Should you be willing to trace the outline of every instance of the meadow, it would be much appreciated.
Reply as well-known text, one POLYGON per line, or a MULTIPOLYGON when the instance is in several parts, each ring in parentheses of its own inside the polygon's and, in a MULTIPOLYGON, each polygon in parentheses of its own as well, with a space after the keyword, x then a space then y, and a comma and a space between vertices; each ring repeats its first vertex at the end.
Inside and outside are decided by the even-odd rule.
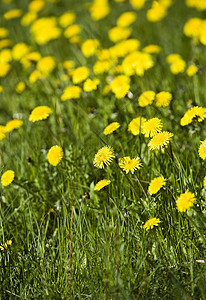
POLYGON ((161 299, 206 299, 206 133, 205 129, 206 103, 205 69, 206 65, 206 0, 200 0, 40 0, 0 0, 0 212, 0 299, 108 299, 112 300, 161 299))

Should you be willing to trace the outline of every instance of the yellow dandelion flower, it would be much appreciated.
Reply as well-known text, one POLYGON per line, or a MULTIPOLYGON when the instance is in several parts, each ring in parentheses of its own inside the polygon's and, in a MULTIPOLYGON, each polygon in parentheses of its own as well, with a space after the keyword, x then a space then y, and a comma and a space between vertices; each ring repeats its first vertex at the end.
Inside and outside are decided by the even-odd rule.
POLYGON ((11 184, 13 182, 15 175, 14 171, 10 170, 8 170, 2 174, 1 179, 1 184, 6 187, 7 186, 11 184))
POLYGON ((31 83, 35 83, 38 79, 42 78, 43 75, 42 74, 39 70, 35 70, 30 74, 29 79, 29 80, 31 83))
POLYGON ((0 27, 0 37, 1 39, 7 37, 8 35, 8 30, 6 28, 2 27, 0 27))
POLYGON ((74 12, 67 12, 63 14, 59 17, 59 22, 60 26, 65 28, 66 27, 72 24, 75 20, 76 16, 74 12))
POLYGON ((144 92, 139 96, 138 101, 140 106, 143 107, 150 105, 154 101, 155 97, 155 92, 151 91, 146 91, 144 92))
POLYGON ((151 218, 145 222, 144 227, 147 231, 150 229, 152 229, 154 226, 158 226, 160 222, 161 222, 159 218, 151 218))
POLYGON ((200 158, 204 159, 202 160, 206 159, 206 140, 202 141, 201 140, 201 144, 198 150, 198 151, 200 158))
POLYGON ((109 166, 111 162, 115 156, 114 157, 114 152, 113 148, 106 146, 98 150, 98 151, 95 155, 93 163, 95 167, 100 168, 100 169, 104 168, 104 165, 109 166))
POLYGON ((81 32, 81 27, 79 25, 75 24, 71 25, 65 29, 64 34, 65 37, 70 39, 71 37, 76 36, 81 32))
POLYGON ((164 148, 167 147, 168 143, 169 143, 171 138, 172 138, 173 134, 169 132, 165 131, 158 133, 150 140, 150 141, 148 145, 151 151, 152 150, 159 150, 164 148))
POLYGON ((86 79, 88 78, 90 72, 88 68, 83 66, 76 68, 72 73, 72 80, 74 84, 76 84, 80 83, 86 79))
POLYGON ((7 63, 4 63, 0 62, 0 77, 5 77, 7 75, 11 68, 11 65, 7 63))
POLYGON ((19 94, 20 94, 25 90, 26 86, 25 82, 21 81, 15 86, 15 91, 19 94))
POLYGON ((5 126, 0 125, 0 141, 4 139, 5 137, 6 139, 6 135, 5 132, 6 134, 5 126))
POLYGON ((10 49, 5 49, 1 51, 0 54, 0 62, 3 63, 7 63, 11 61, 12 59, 12 54, 10 49))
POLYGON ((14 9, 9 11, 8 11, 3 15, 6 20, 14 19, 20 17, 22 14, 22 10, 20 9, 14 9))
POLYGON ((158 107, 167 107, 170 103, 172 99, 172 94, 168 92, 163 91, 157 94, 156 95, 155 105, 158 107))
POLYGON ((143 117, 139 117, 134 119, 129 123, 128 127, 128 131, 130 131, 133 135, 137 136, 135 135, 138 135, 143 132, 143 126, 146 121, 147 120, 143 117))
POLYGON ((159 53, 161 51, 161 47, 157 45, 153 44, 151 44, 147 46, 142 49, 142 51, 150 54, 157 53, 159 53))
POLYGON ((6 48, 11 46, 12 45, 12 41, 8 39, 4 39, 0 41, 0 49, 6 48))
POLYGON ((22 26, 26 26, 30 25, 33 21, 37 19, 37 13, 35 12, 31 12, 33 11, 29 12, 23 15, 23 17, 21 19, 21 24, 22 26))
POLYGON ((170 69, 172 73, 176 75, 176 74, 183 73, 186 67, 186 62, 182 59, 178 59, 180 60, 177 60, 173 63, 171 64, 170 69))
POLYGON ((63 150, 60 146, 56 145, 54 146, 52 146, 49 151, 47 155, 48 161, 51 165, 56 166, 60 163, 63 157, 63 150))
POLYGON ((138 157, 131 159, 129 155, 128 157, 120 158, 119 159, 119 164, 120 168, 121 168, 127 173, 129 173, 129 171, 133 174, 136 169, 140 169, 142 167, 142 163, 140 162, 140 158, 138 157))
POLYGON ((172 64, 181 59, 181 56, 179 54, 175 53, 168 55, 166 59, 166 61, 170 64, 172 64))
POLYGON ((99 79, 96 78, 92 80, 93 79, 88 78, 84 83, 83 88, 85 92, 90 92, 97 89, 97 85, 98 86, 100 82, 99 79))
POLYGON ((94 0, 90 6, 89 5, 89 9, 91 16, 91 18, 96 21, 97 21, 105 17, 109 14, 110 10, 110 6, 109 5, 108 0, 94 0))
POLYGON ((144 124, 142 128, 142 132, 145 136, 146 137, 150 137, 148 136, 152 137, 159 132, 163 131, 162 130, 163 124, 161 120, 157 118, 154 118, 147 120, 144 124))
POLYGON ((95 185, 94 190, 95 191, 99 191, 100 190, 111 183, 111 181, 106 179, 104 179, 100 181, 95 185))
POLYGON ((117 122, 114 122, 110 124, 104 129, 104 135, 108 135, 117 130, 120 126, 121 125, 117 122))
POLYGON ((157 177, 152 180, 151 181, 148 189, 150 194, 156 194, 162 187, 166 185, 166 182, 164 178, 162 177, 157 177))
POLYGON ((27 44, 23 43, 18 43, 13 47, 12 51, 12 55, 14 59, 19 61, 30 51, 30 47, 27 44))
POLYGON ((100 43, 98 40, 94 39, 89 39, 85 41, 84 41, 81 47, 82 53, 83 53, 85 57, 90 57, 96 54, 98 47, 99 49, 100 43))
POLYGON ((197 66, 193 64, 194 65, 191 65, 187 68, 186 73, 189 77, 191 77, 195 75, 198 71, 198 70, 197 66))
POLYGON ((186 210, 190 210, 191 206, 192 208, 193 206, 196 201, 195 195, 188 190, 185 193, 181 194, 179 198, 178 198, 176 202, 177 208, 180 212, 185 212, 186 210))
POLYGON ((30 2, 28 6, 28 10, 34 12, 38 12, 42 10, 45 5, 45 1, 43 0, 34 0, 30 2))
POLYGON ((63 93, 61 97, 61 100, 64 101, 73 99, 77 99, 80 98, 82 91, 82 89, 78 86, 70 86, 66 88, 63 93))
POLYGON ((127 27, 131 25, 131 24, 135 22, 136 18, 136 13, 132 12, 125 12, 121 14, 117 20, 117 26, 122 27, 127 27))
POLYGON ((127 39, 131 34, 131 30, 128 28, 124 28, 116 26, 109 30, 109 39, 113 42, 115 43, 120 41, 123 40, 127 39))
POLYGON ((37 69, 45 76, 48 76, 55 68, 56 67, 56 63, 54 57, 50 56, 47 56, 42 58, 38 61, 37 65, 37 69))
POLYGON ((153 22, 157 22, 161 20, 167 15, 167 11, 164 6, 160 5, 157 1, 152 2, 156 4, 151 8, 152 9, 147 10, 147 12, 146 16, 148 20, 148 21, 153 22))
POLYGON ((39 106, 35 108, 34 108, 29 117, 29 121, 35 122, 40 120, 47 119, 52 112, 51 108, 50 108, 47 106, 39 106))
POLYGON ((132 5, 134 9, 142 9, 144 7, 146 0, 130 0, 130 4, 132 5))
POLYGON ((194 121, 202 122, 206 117, 206 108, 196 106, 187 110, 183 117, 182 117, 180 122, 181 126, 185 126, 193 122, 194 121))
POLYGON ((112 91, 118 99, 124 97, 128 92, 130 88, 130 78, 127 76, 123 75, 119 75, 114 78, 110 85, 111 85, 111 89, 112 91))
POLYGON ((11 120, 7 122, 5 128, 5 132, 9 132, 15 130, 13 129, 17 129, 23 125, 23 121, 22 120, 14 119, 15 120, 11 120))

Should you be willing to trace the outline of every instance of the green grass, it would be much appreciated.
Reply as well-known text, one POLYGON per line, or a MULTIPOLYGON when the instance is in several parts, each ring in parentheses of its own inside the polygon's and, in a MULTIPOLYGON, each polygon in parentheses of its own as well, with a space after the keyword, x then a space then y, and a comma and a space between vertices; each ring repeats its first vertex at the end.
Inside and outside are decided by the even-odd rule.
MULTIPOLYGON (((206 256, 206 217, 205 190, 203 186, 203 179, 206 174, 205 163, 198 155, 198 148, 201 141, 205 139, 205 122, 192 124, 185 127, 180 127, 180 119, 188 108, 187 101, 192 98, 195 104, 205 106, 205 76, 206 54, 204 45, 194 46, 191 40, 184 36, 183 29, 185 22, 192 17, 204 18, 206 12, 200 12, 186 7, 183 1, 176 0, 169 10, 166 18, 154 24, 145 20, 146 9, 137 12, 137 20, 133 26, 132 37, 140 40, 142 47, 154 43, 162 47, 162 52, 156 56, 155 66, 146 72, 144 77, 133 76, 131 80, 131 88, 134 98, 116 99, 112 93, 105 97, 102 92, 108 75, 99 75, 100 85, 97 91, 85 94, 78 100, 62 102, 60 98, 65 87, 71 84, 71 80, 63 81, 61 75, 65 73, 59 63, 69 59, 75 60, 77 66, 85 65, 92 69, 95 58, 86 59, 77 45, 71 44, 63 36, 43 46, 36 45, 30 34, 29 28, 23 28, 18 20, 5 21, 2 16, 5 11, 15 7, 21 8, 26 12, 27 2, 21 1, 8 4, 0 3, 1 16, 0 27, 5 26, 13 43, 25 42, 44 55, 53 55, 60 66, 48 77, 31 84, 28 79, 31 70, 23 70, 19 62, 12 61, 12 69, 6 78, 2 78, 0 82, 4 89, 0 96, 0 124, 4 125, 19 113, 25 125, 9 134, 0 143, 0 174, 9 169, 15 170, 15 180, 9 187, 0 186, 0 244, 7 240, 12 240, 12 245, 0 253, 0 299, 177 299, 206 299, 206 256), (158 117, 163 121, 164 129, 174 133, 174 137, 165 154, 152 154, 147 145, 149 140, 142 135, 134 136, 127 130, 129 122, 139 115, 149 118, 158 117), (134 175, 129 174, 128 179, 118 166, 118 157, 129 156, 140 156, 144 167, 136 173, 147 193, 149 181, 155 177, 162 176, 167 179, 166 187, 155 195, 146 198, 134 175), (190 78, 184 73, 176 76, 171 73, 165 57, 171 53, 180 53, 186 62, 196 61, 200 70, 196 77, 190 78), (164 90, 173 93, 173 99, 170 106, 166 108, 151 106, 143 108, 138 106, 138 97, 143 91, 149 89, 159 92, 164 90), (108 168, 100 170, 93 166, 94 154, 105 144, 113 146, 116 158, 108 168), (176 200, 187 188, 197 196, 197 203, 192 210, 181 214, 176 207, 176 200), (37 105, 48 105, 54 112, 47 120, 33 123, 28 120, 29 114, 37 105), (57 144, 64 148, 64 160, 56 167, 49 165, 46 155, 50 147, 57 144), (121 125, 117 132, 105 137, 102 130, 112 121, 118 121, 121 125), (160 218, 161 222, 157 228, 146 231, 142 226, 151 217, 160 218), (99 192, 94 192, 94 185, 103 178, 110 178, 111 184, 99 192), (15 92, 15 86, 21 79, 27 83, 27 89, 20 95, 15 92), (55 212, 48 213, 51 208, 55 212)), ((132 9, 128 2, 120 3, 111 2, 111 13, 104 19, 97 22, 92 21, 85 5, 86 1, 62 1, 55 4, 48 3, 39 16, 58 16, 71 9, 77 13, 77 24, 83 24, 82 39, 97 38, 105 49, 113 45, 108 38, 108 30, 115 25, 117 17, 123 12, 132 9)))

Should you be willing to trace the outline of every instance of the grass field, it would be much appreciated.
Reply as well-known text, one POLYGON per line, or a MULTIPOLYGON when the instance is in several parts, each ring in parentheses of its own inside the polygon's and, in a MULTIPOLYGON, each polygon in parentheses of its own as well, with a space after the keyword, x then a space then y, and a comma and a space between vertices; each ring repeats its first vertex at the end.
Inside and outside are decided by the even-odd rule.
POLYGON ((188 299, 206 299, 206 172, 205 168, 206 150, 206 133, 205 129, 206 103, 205 69, 206 65, 206 1, 160 0, 156 1, 132 0, 90 0, 36 0, 30 1, 0 0, 0 243, 0 299, 188 299))

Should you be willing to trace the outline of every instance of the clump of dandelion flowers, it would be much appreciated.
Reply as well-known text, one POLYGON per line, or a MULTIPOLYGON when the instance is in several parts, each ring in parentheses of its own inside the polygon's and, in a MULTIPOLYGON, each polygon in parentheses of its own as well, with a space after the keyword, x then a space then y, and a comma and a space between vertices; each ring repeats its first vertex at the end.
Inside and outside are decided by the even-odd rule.
POLYGON ((185 126, 191 123, 195 120, 199 122, 202 122, 206 117, 206 108, 202 107, 195 106, 186 111, 186 112, 183 117, 182 117, 180 122, 181 126, 185 126))
POLYGON ((94 191, 99 191, 103 188, 111 183, 111 181, 106 179, 102 179, 104 180, 100 180, 96 185, 95 184, 94 191))
POLYGON ((188 190, 185 193, 181 194, 179 198, 177 199, 176 206, 177 204, 177 209, 181 212, 185 212, 186 210, 190 210, 191 207, 193 207, 193 205, 196 201, 195 195, 188 190))
POLYGON ((145 136, 146 137, 150 137, 148 136, 152 137, 159 132, 163 131, 162 130, 163 124, 160 119, 156 118, 152 118, 145 122, 143 126, 142 131, 145 136))
POLYGON ((51 165, 56 166, 60 163, 63 157, 63 150, 60 146, 56 145, 54 146, 52 146, 49 151, 47 155, 48 160, 51 165))
POLYGON ((151 195, 152 194, 156 194, 164 185, 165 187, 166 182, 164 178, 162 177, 157 177, 152 180, 151 181, 148 189, 151 195))
POLYGON ((158 150, 162 149, 166 147, 170 141, 170 140, 173 135, 172 133, 166 131, 162 131, 164 132, 157 133, 150 141, 148 145, 151 151, 152 150, 158 150))
POLYGON ((35 108, 34 108, 29 117, 29 121, 35 122, 38 121, 45 119, 47 119, 52 112, 51 108, 50 108, 47 106, 39 106, 35 108))
POLYGON ((111 162, 114 157, 115 157, 113 153, 114 153, 113 148, 109 147, 110 146, 105 146, 98 150, 98 151, 95 155, 93 162, 94 166, 100 169, 103 169, 106 164, 106 166, 110 165, 111 162))
POLYGON ((206 140, 202 141, 200 146, 198 150, 198 152, 201 159, 202 157, 203 161, 206 157, 206 140))
POLYGON ((129 155, 128 157, 119 158, 119 164, 120 168, 121 168, 127 173, 125 174, 129 173, 129 171, 133 174, 136 169, 140 169, 142 167, 142 163, 140 162, 140 158, 138 157, 131 159, 129 155))
POLYGON ((154 226, 158 226, 160 222, 161 222, 159 218, 151 218, 145 222, 144 227, 147 231, 150 229, 152 229, 154 226))
POLYGON ((13 170, 8 170, 2 174, 1 179, 1 184, 6 187, 6 186, 10 185, 13 181, 15 176, 15 174, 13 170))
POLYGON ((104 129, 104 135, 108 135, 117 130, 120 126, 121 125, 117 122, 114 122, 110 124, 104 129))

